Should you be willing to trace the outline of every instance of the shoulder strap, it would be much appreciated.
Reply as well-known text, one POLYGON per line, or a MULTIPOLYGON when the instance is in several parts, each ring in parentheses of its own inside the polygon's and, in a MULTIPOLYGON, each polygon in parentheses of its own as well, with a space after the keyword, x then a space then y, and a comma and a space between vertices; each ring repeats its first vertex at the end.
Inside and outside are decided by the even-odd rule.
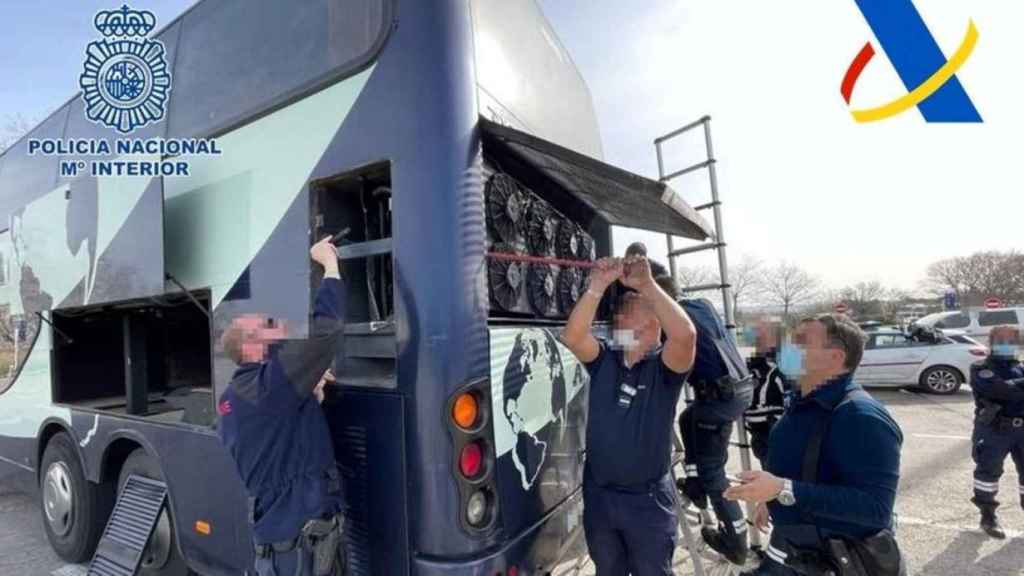
POLYGON ((825 417, 821 419, 809 440, 804 454, 801 478, 803 482, 817 483, 822 447, 833 415, 836 409, 848 403, 856 397, 858 398, 869 394, 861 388, 858 387, 847 391, 842 399, 825 417))

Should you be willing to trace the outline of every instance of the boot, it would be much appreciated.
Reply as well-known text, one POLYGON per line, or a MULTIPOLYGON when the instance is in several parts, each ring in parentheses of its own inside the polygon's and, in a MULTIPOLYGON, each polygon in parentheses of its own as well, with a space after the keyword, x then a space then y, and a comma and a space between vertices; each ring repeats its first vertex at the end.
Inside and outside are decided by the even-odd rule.
POLYGON ((980 528, 989 536, 996 539, 1005 539, 1006 535, 998 520, 994 508, 981 509, 980 528))
POLYGON ((746 562, 749 549, 745 535, 733 535, 725 534, 722 529, 713 529, 709 527, 702 527, 701 532, 702 538, 711 549, 723 556, 731 563, 738 566, 743 566, 746 562))

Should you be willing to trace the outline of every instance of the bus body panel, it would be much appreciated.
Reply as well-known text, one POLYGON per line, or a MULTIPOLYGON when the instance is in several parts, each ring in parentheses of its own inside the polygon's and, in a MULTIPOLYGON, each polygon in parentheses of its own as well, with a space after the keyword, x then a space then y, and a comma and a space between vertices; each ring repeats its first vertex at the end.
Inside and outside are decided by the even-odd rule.
MULTIPOLYGON (((309 299, 310 183, 383 160, 390 161, 393 202, 393 251, 398 382, 391 392, 346 388, 342 397, 352 399, 330 421, 342 431, 363 421, 368 446, 366 470, 371 502, 384 502, 379 518, 352 527, 399 541, 408 553, 386 555, 381 543, 372 543, 366 573, 390 573, 391 567, 423 574, 460 566, 456 572, 477 573, 484 567, 545 565, 558 559, 580 533, 579 491, 586 394, 579 367, 558 347, 566 390, 564 402, 537 403, 533 386, 554 387, 516 377, 491 383, 491 389, 524 399, 522 412, 514 414, 495 402, 495 435, 507 449, 513 419, 523 417, 529 434, 552 450, 539 460, 525 488, 512 446, 498 456, 499 528, 479 536, 463 530, 445 408, 451 393, 477 378, 495 378, 493 350, 513 332, 488 331, 482 153, 476 126, 480 113, 473 22, 468 1, 397 2, 397 25, 375 63, 366 70, 218 137, 224 156, 191 159, 192 177, 164 180, 165 269, 189 289, 210 289, 213 333, 217 337, 236 315, 255 310, 288 321, 296 338, 308 332, 309 299)), ((65 421, 79 439, 90 479, 99 480, 108 444, 131 438, 156 456, 172 490, 171 505, 183 552, 193 568, 209 574, 237 573, 251 562, 243 486, 212 429, 166 424, 52 405, 49 363, 51 330, 42 330, 14 387, 1 395, 0 435, 27 440, 13 450, 15 464, 0 463, 25 473, 37 466, 34 436, 47 417, 65 421), (199 535, 192 527, 198 519, 214 525, 210 536, 199 535)), ((591 105, 580 114, 582 140, 555 135, 563 143, 599 156, 591 105)), ((235 368, 215 343, 212 374, 214 397, 224 390, 235 368)), ((532 0, 524 0, 540 19, 536 26, 547 26, 532 0)))

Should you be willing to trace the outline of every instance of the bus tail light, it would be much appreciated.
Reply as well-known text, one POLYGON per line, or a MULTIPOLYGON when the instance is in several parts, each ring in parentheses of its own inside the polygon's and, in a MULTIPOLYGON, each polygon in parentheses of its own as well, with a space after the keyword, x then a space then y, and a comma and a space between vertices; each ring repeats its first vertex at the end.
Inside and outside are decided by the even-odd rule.
POLYGON ((467 444, 462 448, 459 459, 460 471, 465 478, 472 480, 478 478, 482 473, 484 466, 484 450, 480 441, 474 441, 467 444))
POLYGON ((467 504, 466 513, 466 518, 468 523, 474 526, 482 526, 486 524, 488 520, 489 500, 488 493, 484 490, 476 490, 470 497, 467 504))
POLYGON ((450 396, 443 412, 444 424, 451 438, 452 457, 451 472, 459 493, 458 507, 455 511, 463 530, 474 536, 482 536, 492 532, 497 524, 499 503, 495 477, 497 461, 491 423, 492 410, 490 381, 485 377, 461 387, 450 396))
POLYGON ((478 423, 480 413, 479 410, 479 403, 475 394, 471 392, 467 392, 459 395, 454 403, 452 413, 452 417, 456 425, 463 430, 469 430, 475 428, 478 423))

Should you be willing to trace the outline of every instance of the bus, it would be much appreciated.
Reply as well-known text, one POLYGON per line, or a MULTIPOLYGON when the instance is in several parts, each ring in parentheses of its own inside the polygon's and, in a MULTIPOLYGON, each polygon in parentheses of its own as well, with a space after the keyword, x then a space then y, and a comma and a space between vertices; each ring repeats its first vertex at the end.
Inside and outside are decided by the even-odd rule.
POLYGON ((291 338, 307 336, 318 271, 306 254, 312 242, 331 233, 343 238, 344 273, 350 290, 344 340, 336 352, 337 381, 324 404, 343 481, 350 574, 547 574, 585 554, 580 487, 585 455, 587 380, 585 370, 557 340, 559 328, 586 284, 587 262, 616 253, 611 228, 624 225, 703 241, 713 229, 668 186, 604 163, 599 131, 588 87, 535 0, 201 0, 159 31, 173 82, 164 119, 137 130, 133 138, 213 138, 222 154, 188 157, 188 176, 70 176, 59 169, 61 161, 89 161, 89 156, 28 154, 29 139, 115 140, 121 135, 86 118, 82 96, 75 96, 0 157, 0 321, 0 482, 37 493, 46 535, 57 555, 72 563, 91 559, 122 484, 133 474, 165 482, 168 500, 142 556, 141 574, 237 575, 251 569, 253 560, 244 487, 216 434, 217 400, 236 368, 220 348, 219 335, 239 314, 258 313, 288 325, 291 338))

